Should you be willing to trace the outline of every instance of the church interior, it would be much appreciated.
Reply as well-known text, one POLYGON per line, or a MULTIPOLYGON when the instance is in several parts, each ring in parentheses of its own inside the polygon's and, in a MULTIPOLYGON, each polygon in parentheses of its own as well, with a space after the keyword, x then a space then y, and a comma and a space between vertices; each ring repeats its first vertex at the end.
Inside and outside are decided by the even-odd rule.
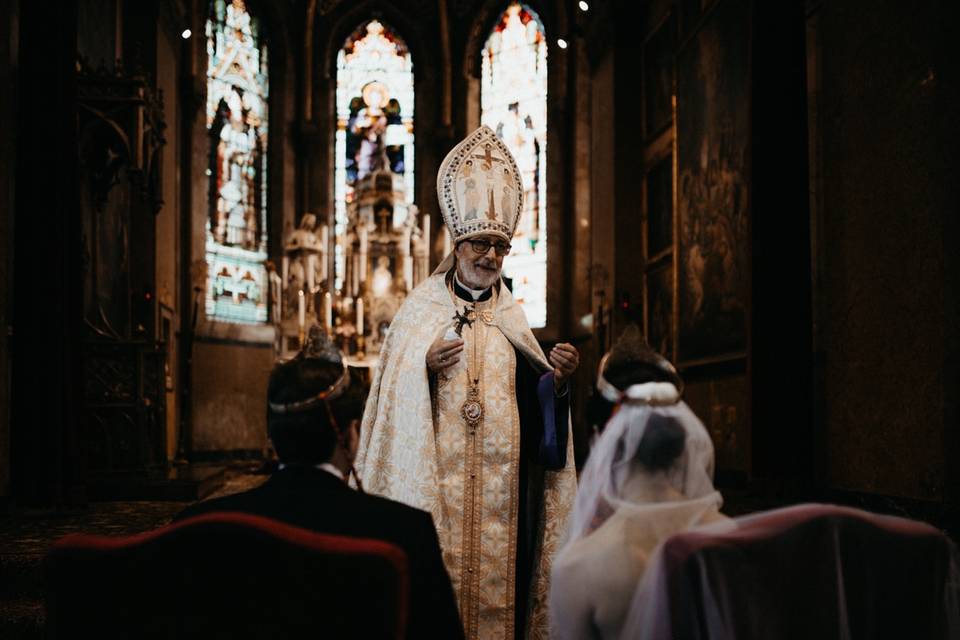
MULTIPOLYGON (((706 426, 715 451, 714 482, 732 516, 803 503, 833 503, 927 522, 955 539, 960 523, 960 223, 958 215, 957 20, 946 2, 878 3, 861 0, 358 0, 6 0, 0 13, 0 122, 0 331, 0 636, 41 637, 43 624, 41 560, 50 543, 67 532, 135 534, 162 526, 187 503, 259 483, 275 458, 267 433, 265 398, 271 368, 300 351, 315 324, 334 339, 349 365, 368 381, 399 305, 452 249, 438 200, 437 172, 448 150, 484 124, 512 151, 523 185, 523 211, 502 271, 541 347, 572 343, 581 357, 569 389, 574 458, 582 470, 595 434, 588 418, 600 359, 627 327, 637 325, 648 345, 672 362, 683 381, 683 399, 706 426)), ((506 189, 467 193, 489 216, 507 205, 506 189)))

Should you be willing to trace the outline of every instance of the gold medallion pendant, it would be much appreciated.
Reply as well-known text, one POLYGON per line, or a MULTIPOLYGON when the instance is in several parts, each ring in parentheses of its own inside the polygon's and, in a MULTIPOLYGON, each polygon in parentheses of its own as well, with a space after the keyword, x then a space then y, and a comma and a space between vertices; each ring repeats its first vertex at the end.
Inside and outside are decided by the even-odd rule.
POLYGON ((471 386, 466 399, 461 408, 461 414, 467 423, 472 427, 477 427, 483 416, 483 406, 481 401, 478 387, 471 386))

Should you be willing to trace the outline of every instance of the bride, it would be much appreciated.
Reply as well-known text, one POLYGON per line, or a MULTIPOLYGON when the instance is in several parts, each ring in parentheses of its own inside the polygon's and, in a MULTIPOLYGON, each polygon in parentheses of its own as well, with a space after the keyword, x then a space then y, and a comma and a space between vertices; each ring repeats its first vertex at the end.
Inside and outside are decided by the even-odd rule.
POLYGON ((629 327, 600 363, 597 387, 613 414, 593 446, 581 480, 566 539, 554 562, 550 605, 552 638, 621 638, 631 599, 654 550, 671 535, 690 528, 726 519, 719 511, 723 499, 713 486, 713 447, 705 427, 681 399, 682 384, 672 365, 646 345, 636 327, 629 327))

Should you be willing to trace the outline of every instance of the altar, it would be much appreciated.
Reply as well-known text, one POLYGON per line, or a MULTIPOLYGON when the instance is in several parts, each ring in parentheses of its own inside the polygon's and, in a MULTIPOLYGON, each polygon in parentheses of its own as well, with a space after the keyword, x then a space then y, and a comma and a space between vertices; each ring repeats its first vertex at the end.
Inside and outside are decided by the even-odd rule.
POLYGON ((337 235, 330 216, 320 216, 328 222, 319 223, 317 214, 304 213, 298 226, 285 240, 281 272, 271 271, 272 320, 277 327, 277 357, 282 360, 293 357, 299 350, 311 325, 316 324, 323 328, 346 355, 349 367, 372 368, 392 321, 409 292, 429 275, 430 218, 407 199, 405 178, 392 170, 388 161, 356 181, 354 195, 347 208, 347 222, 342 233, 337 235))

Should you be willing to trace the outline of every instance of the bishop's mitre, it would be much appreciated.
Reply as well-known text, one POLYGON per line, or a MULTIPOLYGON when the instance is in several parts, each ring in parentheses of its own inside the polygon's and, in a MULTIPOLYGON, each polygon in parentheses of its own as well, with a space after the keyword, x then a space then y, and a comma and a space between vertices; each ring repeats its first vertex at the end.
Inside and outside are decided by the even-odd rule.
POLYGON ((507 147, 488 126, 484 125, 474 131, 451 150, 441 164, 437 179, 437 193, 444 221, 450 232, 454 243, 481 235, 495 235, 510 243, 516 229, 523 207, 523 185, 515 160, 507 147))

